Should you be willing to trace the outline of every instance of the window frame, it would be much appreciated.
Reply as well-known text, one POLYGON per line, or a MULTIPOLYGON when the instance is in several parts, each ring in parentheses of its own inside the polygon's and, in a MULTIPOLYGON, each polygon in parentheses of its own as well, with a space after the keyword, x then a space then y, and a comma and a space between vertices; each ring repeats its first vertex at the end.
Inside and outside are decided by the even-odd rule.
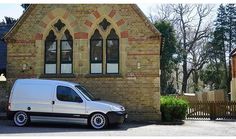
POLYGON ((105 37, 101 35, 100 31, 97 27, 94 32, 90 38, 89 45, 90 43, 90 49, 89 47, 90 54, 89 59, 89 63, 90 69, 89 67, 90 73, 89 71, 90 75, 119 75, 120 73, 120 37, 116 34, 116 30, 113 28, 112 27, 109 31, 109 35, 108 33, 105 39, 105 37), (101 46, 102 46, 101 50, 101 54, 102 60, 100 61, 96 61, 96 62, 92 60, 92 51, 91 51, 94 46, 92 46, 92 42, 94 41, 101 41, 101 46), (108 41, 116 41, 118 46, 117 51, 118 55, 117 60, 108 60, 108 41), (101 73, 92 73, 92 64, 94 63, 99 63, 103 64, 100 66, 102 66, 101 73), (117 72, 112 73, 108 73, 107 67, 108 69, 108 64, 118 64, 117 71, 117 72), (94 36, 97 30, 100 36, 100 37, 95 38, 92 36, 94 36), (114 36, 109 36, 112 35, 114 36), (104 48, 105 46, 106 48, 104 48), (105 49, 105 51, 103 50, 105 49))
POLYGON ((106 39, 106 74, 119 74, 120 72, 120 62, 119 64, 120 60, 120 43, 119 38, 117 39, 106 39), (118 60, 114 62, 112 61, 113 62, 108 62, 108 57, 107 59, 108 51, 108 41, 110 40, 114 40, 118 41, 118 60), (118 73, 108 73, 107 70, 107 64, 109 63, 114 64, 118 64, 118 73))
MULTIPOLYGON (((94 34, 91 36, 90 41, 90 49, 89 47, 90 54, 89 58, 90 64, 89 63, 90 69, 90 74, 96 75, 97 74, 98 75, 103 74, 103 64, 104 66, 103 57, 103 38, 101 39, 93 39, 92 37, 94 34), (91 50, 92 46, 92 41, 101 41, 101 50, 102 48, 101 53, 102 60, 98 62, 96 62, 92 61, 92 50, 91 52, 92 48, 91 50), (92 73, 91 70, 91 64, 93 63, 97 64, 95 63, 98 63, 100 64, 101 62, 102 66, 101 65, 102 69, 101 73, 92 73)), ((98 29, 99 34, 101 35, 99 31, 98 29)))
POLYGON ((44 48, 45 49, 44 54, 44 74, 47 75, 56 75, 58 72, 57 68, 58 64, 57 65, 58 61, 57 58, 58 48, 57 50, 58 44, 57 39, 53 40, 45 40, 44 43, 45 43, 44 48), (47 42, 56 42, 56 63, 46 63, 46 50, 47 52, 46 46, 47 42), (56 73, 46 73, 46 64, 56 64, 56 73))
MULTIPOLYGON (((74 72, 73 69, 74 66, 73 65, 74 60, 73 55, 74 57, 74 52, 73 46, 74 48, 74 44, 73 35, 72 37, 71 33, 68 28, 67 29, 65 25, 64 27, 62 27, 61 31, 55 31, 55 28, 50 29, 50 30, 47 35, 44 41, 44 61, 43 76, 46 75, 44 76, 53 77, 51 76, 59 77, 64 76, 73 75, 74 72), (47 57, 46 56, 47 49, 46 48, 46 44, 50 43, 48 42, 56 42, 56 62, 54 63, 50 62, 46 62, 47 57), (71 48, 71 62, 62 62, 62 45, 63 41, 68 42, 72 44, 71 48), (55 73, 46 73, 46 64, 55 64, 56 66, 56 68, 55 73), (66 63, 71 64, 71 72, 69 73, 62 73, 62 64, 68 64, 66 63), (65 38, 62 37, 65 35, 66 31, 68 31, 70 37, 65 39, 65 38), (49 36, 51 32, 52 32, 54 36, 52 37, 49 36)), ((59 18, 58 22, 60 20, 59 18)), ((63 21, 62 23, 64 24, 63 21)))
POLYGON ((83 103, 84 101, 81 96, 77 93, 76 92, 75 90, 70 87, 61 85, 58 85, 56 89, 56 99, 59 101, 66 102, 79 103, 83 103), (68 101, 60 100, 58 97, 58 87, 61 87, 68 88, 74 91, 75 94, 80 98, 81 102, 75 101, 68 101))
MULTIPOLYGON (((113 28, 111 28, 110 32, 106 38, 106 74, 119 74, 120 73, 119 68, 120 70, 120 62, 119 64, 120 60, 120 39, 116 32, 117 31, 113 28), (115 51, 117 55, 117 59, 115 60, 108 60, 108 49, 111 49, 107 46, 109 46, 109 41, 116 42, 117 44, 117 51, 115 51), (117 71, 117 73, 115 72, 108 73, 108 64, 118 64, 117 71)), ((112 53, 110 53, 110 56, 112 56, 112 53)))
POLYGON ((61 75, 66 74, 73 74, 73 40, 60 40, 60 73, 57 73, 61 75), (71 57, 71 73, 61 73, 61 64, 69 64, 67 63, 62 63, 62 43, 63 41, 68 42, 70 41, 72 45, 71 48, 72 46, 71 52, 72 50, 71 57))

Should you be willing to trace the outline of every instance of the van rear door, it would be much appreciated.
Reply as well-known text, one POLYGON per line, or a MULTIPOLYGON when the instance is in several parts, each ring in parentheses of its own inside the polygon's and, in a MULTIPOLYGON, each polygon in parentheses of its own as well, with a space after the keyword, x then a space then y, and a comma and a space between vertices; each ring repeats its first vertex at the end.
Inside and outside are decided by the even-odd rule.
POLYGON ((85 101, 83 101, 80 95, 73 89, 69 87, 61 85, 57 86, 56 92, 54 96, 53 105, 53 113, 58 113, 69 114, 66 116, 79 117, 83 117, 85 113, 85 101))
POLYGON ((14 90, 13 98, 13 110, 20 110, 32 112, 52 112, 52 106, 51 101, 53 97, 53 92, 55 92, 55 86, 45 84, 41 84, 18 82, 20 83, 17 83, 14 90))

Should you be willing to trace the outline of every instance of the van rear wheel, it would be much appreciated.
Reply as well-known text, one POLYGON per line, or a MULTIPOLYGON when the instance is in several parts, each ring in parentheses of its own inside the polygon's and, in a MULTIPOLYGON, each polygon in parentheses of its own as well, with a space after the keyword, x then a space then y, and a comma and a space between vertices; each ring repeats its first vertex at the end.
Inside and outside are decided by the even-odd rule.
POLYGON ((95 129, 101 129, 105 128, 108 124, 108 121, 105 115, 101 113, 94 113, 89 120, 91 126, 95 129))
POLYGON ((15 125, 20 127, 28 125, 28 124, 30 120, 29 116, 24 112, 22 111, 18 111, 20 112, 16 112, 14 115, 14 119, 13 120, 15 125))

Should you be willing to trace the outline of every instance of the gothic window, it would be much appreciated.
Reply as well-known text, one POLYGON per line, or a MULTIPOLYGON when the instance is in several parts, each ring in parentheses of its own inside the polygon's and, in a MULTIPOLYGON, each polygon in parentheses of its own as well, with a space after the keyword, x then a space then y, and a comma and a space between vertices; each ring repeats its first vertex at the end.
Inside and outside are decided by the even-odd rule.
POLYGON ((61 40, 60 46, 61 46, 60 48, 61 52, 60 50, 60 55, 61 61, 60 59, 61 64, 60 68, 61 68, 60 70, 62 74, 65 73, 72 73, 72 61, 73 57, 71 56, 73 56, 72 52, 73 48, 73 41, 72 36, 71 36, 69 31, 67 29, 64 33, 64 34, 61 40))
POLYGON ((118 68, 119 70, 119 38, 114 29, 111 29, 110 33, 107 37, 106 46, 106 72, 109 73, 119 73, 118 68))
POLYGON ((48 35, 45 42, 45 74, 54 74, 56 73, 57 57, 57 44, 56 37, 53 31, 51 30, 48 35))
POLYGON ((73 72, 73 38, 70 33, 68 29, 66 29, 66 27, 64 23, 62 23, 60 19, 54 25, 54 27, 50 31, 45 41, 45 64, 44 73, 47 74, 72 74, 73 72))
POLYGON ((103 41, 102 37, 97 29, 96 29, 90 40, 90 68, 91 66, 90 71, 90 73, 97 74, 101 74, 102 72, 102 62, 103 64, 102 60, 103 58, 102 56, 103 50, 102 46, 103 48, 103 41))
POLYGON ((96 29, 93 35, 91 36, 90 41, 90 73, 93 74, 119 74, 119 37, 116 33, 115 29, 114 28, 110 29, 106 29, 108 28, 104 25, 110 23, 105 19, 98 25, 105 27, 102 30, 96 29), (104 33, 104 35, 103 36, 99 33, 104 33), (104 44, 102 43, 105 42, 104 44), (103 70, 104 68, 104 72, 103 70))

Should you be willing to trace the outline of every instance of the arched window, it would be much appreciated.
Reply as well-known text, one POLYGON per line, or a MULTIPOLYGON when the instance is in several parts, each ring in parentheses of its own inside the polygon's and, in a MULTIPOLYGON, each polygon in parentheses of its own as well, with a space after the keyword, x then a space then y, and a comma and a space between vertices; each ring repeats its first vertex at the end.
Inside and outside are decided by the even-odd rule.
POLYGON ((56 74, 57 70, 57 44, 56 37, 53 31, 54 30, 51 30, 46 38, 45 45, 45 71, 44 69, 46 75, 47 74, 56 74))
POLYGON ((104 18, 99 24, 98 28, 96 29, 94 33, 91 37, 90 42, 90 73, 93 74, 119 74, 119 37, 116 33, 115 29, 111 27, 113 25, 104 18), (102 33, 103 35, 99 34, 102 33), (104 44, 102 43, 105 42, 104 44))
POLYGON ((116 33, 114 29, 111 29, 110 33, 107 37, 106 44, 106 73, 119 73, 119 37, 116 33))
POLYGON ((52 28, 46 38, 45 43, 45 64, 44 73, 47 74, 72 74, 73 72, 73 38, 70 33, 66 26, 62 21, 63 20, 58 19, 58 20, 54 25, 53 23, 52 28))
POLYGON ((95 74, 100 74, 102 73, 103 61, 103 54, 102 56, 103 50, 103 39, 101 35, 97 29, 96 29, 90 40, 90 73, 95 74))
POLYGON ((69 31, 67 30, 66 30, 63 35, 62 40, 61 38, 60 49, 60 70, 61 74, 65 74, 72 73, 72 68, 73 52, 72 54, 73 50, 73 39, 69 31))

